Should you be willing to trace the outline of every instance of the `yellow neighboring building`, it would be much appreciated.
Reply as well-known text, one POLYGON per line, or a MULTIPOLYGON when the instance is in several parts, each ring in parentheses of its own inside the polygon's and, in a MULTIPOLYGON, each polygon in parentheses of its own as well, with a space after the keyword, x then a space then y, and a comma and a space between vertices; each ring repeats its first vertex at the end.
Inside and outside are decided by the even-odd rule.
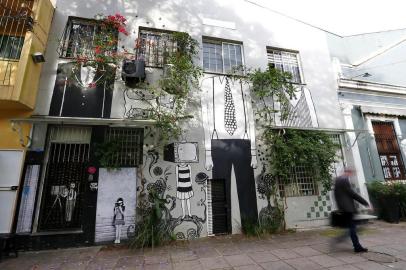
POLYGON ((30 133, 31 125, 25 124, 11 125, 10 119, 29 117, 35 107, 42 64, 41 56, 45 50, 54 11, 54 7, 50 0, 10 0, 1 2, 0 15, 0 206, 0 216, 7 218, 0 222, 0 233, 11 231, 12 222, 15 211, 17 194, 11 187, 19 186, 25 153, 25 149, 30 133))

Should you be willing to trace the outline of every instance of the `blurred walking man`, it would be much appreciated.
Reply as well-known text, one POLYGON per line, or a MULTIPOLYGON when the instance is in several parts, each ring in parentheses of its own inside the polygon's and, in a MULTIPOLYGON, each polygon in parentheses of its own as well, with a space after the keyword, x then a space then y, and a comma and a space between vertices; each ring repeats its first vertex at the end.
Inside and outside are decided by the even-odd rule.
POLYGON ((344 174, 340 176, 335 179, 334 194, 337 206, 339 211, 343 212, 343 216, 347 219, 346 222, 348 225, 350 235, 355 252, 365 252, 369 251, 360 244, 357 234, 356 229, 356 223, 354 220, 354 215, 357 212, 354 201, 355 200, 365 206, 369 205, 367 201, 355 192, 351 187, 349 179, 354 173, 353 169, 346 168, 344 174))

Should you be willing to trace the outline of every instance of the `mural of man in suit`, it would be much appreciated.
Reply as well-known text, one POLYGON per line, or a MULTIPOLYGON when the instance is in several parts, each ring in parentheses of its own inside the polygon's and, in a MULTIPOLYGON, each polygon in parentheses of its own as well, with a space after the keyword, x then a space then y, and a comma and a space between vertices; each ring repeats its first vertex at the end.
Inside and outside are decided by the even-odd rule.
MULTIPOLYGON (((241 216, 241 220, 244 226, 244 220, 251 222, 256 222, 258 215, 254 173, 253 169, 257 167, 254 118, 251 99, 248 85, 231 79, 225 76, 212 76, 214 77, 205 78, 202 83, 202 89, 203 93, 201 98, 203 123, 205 131, 205 166, 207 170, 213 170, 212 175, 213 179, 225 179, 226 185, 226 196, 230 206, 231 198, 231 177, 232 169, 234 169, 241 216)), ((228 214, 229 224, 232 215, 228 214)))

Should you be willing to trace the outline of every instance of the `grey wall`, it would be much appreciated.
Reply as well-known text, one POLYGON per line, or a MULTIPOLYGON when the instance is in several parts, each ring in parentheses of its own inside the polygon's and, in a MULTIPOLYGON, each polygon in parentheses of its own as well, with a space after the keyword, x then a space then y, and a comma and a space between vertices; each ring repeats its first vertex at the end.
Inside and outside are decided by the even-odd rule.
MULTIPOLYGON (((384 180, 382 169, 379 158, 378 152, 374 138, 367 132, 362 132, 358 138, 358 145, 362 163, 364 173, 366 181, 379 180, 384 180)), ((364 130, 368 129, 364 118, 363 118, 360 110, 356 108, 352 109, 352 117, 354 125, 354 130, 364 130)))

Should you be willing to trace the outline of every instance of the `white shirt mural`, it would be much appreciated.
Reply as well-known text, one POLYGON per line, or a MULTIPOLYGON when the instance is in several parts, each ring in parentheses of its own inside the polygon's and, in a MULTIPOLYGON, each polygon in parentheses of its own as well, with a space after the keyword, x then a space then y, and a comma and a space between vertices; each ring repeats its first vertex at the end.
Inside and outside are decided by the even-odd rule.
POLYGON ((203 124, 205 131, 206 167, 209 171, 213 165, 208 153, 211 151, 211 140, 220 139, 237 139, 250 140, 251 144, 251 153, 252 157, 251 166, 255 168, 257 163, 256 159, 254 115, 253 114, 249 85, 236 80, 232 80, 223 76, 214 76, 203 79, 202 84, 202 98, 201 96, 203 124), (230 105, 228 99, 232 99, 233 105, 230 105), (230 121, 235 127, 229 127, 230 121), (234 114, 232 108, 230 111, 230 106, 234 106, 234 114), (231 96, 227 93, 229 88, 231 96))

